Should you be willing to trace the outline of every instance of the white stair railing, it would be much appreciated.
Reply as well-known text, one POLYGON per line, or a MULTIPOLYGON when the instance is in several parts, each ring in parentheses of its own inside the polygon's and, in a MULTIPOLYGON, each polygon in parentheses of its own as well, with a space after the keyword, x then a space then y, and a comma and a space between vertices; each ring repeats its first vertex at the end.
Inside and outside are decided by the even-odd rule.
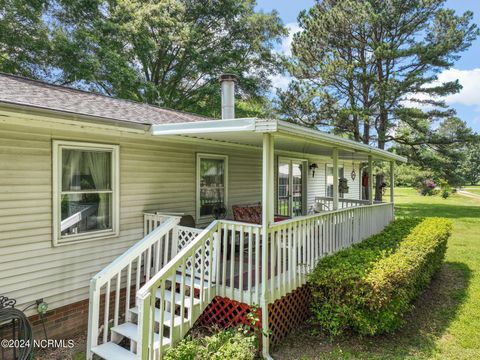
POLYGON ((218 248, 218 243, 220 239, 219 228, 219 222, 215 221, 186 246, 166 265, 137 291, 138 317, 138 332, 137 359, 160 359, 166 346, 171 346, 181 339, 192 326, 196 320, 214 297, 216 288, 215 279, 217 264, 214 248, 218 248), (167 338, 163 324, 168 313, 178 313, 181 318, 178 325, 174 320, 167 338), (183 318, 186 313, 188 307, 188 315, 186 322, 183 318), (165 295, 168 291, 169 295, 167 302, 165 295), (160 324, 157 331, 157 323, 160 324))
POLYGON ((220 220, 218 227, 218 232, 220 233, 219 263, 217 281, 217 294, 223 297, 227 297, 234 300, 252 305, 260 305, 261 274, 262 268, 261 245, 262 247, 261 230, 261 225, 225 220, 220 220))
POLYGON ((131 301, 133 297, 144 282, 149 281, 152 275, 156 274, 177 252, 175 229, 181 218, 170 216, 162 218, 160 224, 156 229, 152 229, 147 235, 92 278, 90 284, 90 295, 88 321, 87 350, 87 359, 91 359, 93 355, 91 349, 98 345, 100 331, 102 332, 101 343, 105 343, 109 341, 116 341, 110 331, 111 325, 116 326, 122 321, 128 321, 129 310, 132 306, 131 301), (99 328, 100 320, 102 324, 99 328))

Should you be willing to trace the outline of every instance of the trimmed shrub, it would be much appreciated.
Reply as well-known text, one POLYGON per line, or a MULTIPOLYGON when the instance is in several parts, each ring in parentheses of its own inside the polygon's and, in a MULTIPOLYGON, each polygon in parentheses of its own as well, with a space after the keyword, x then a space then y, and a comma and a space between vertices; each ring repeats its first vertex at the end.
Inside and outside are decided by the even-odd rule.
POLYGON ((257 351, 256 342, 256 337, 253 335, 247 335, 239 329, 233 329, 222 330, 213 335, 199 338, 186 338, 177 345, 167 350, 163 358, 167 360, 207 360, 211 359, 216 360, 234 359, 243 360, 254 360, 257 351))
POLYGON ((312 308, 315 323, 319 325, 329 334, 338 335, 349 329, 363 335, 374 335, 393 331, 403 324, 403 315, 412 308, 412 300, 423 290, 442 263, 446 249, 446 244, 451 232, 452 221, 441 218, 430 218, 424 219, 410 218, 395 221, 382 232, 360 243, 321 260, 309 277, 313 297, 312 308))

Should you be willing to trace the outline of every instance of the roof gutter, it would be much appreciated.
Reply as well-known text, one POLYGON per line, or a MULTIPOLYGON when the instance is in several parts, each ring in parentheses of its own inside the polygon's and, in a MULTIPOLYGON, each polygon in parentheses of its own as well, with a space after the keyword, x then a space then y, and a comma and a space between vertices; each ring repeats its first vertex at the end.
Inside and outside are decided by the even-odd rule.
POLYGON ((256 131, 256 118, 245 118, 243 119, 233 119, 215 120, 187 123, 165 124, 156 124, 152 125, 150 131, 152 135, 160 136, 175 135, 190 135, 210 133, 235 132, 248 131, 256 131))
POLYGON ((277 130, 280 132, 284 132, 288 134, 295 134, 304 137, 308 137, 314 140, 319 140, 330 145, 335 145, 341 147, 347 147, 356 150, 383 158, 396 161, 407 162, 407 158, 381 149, 375 148, 366 144, 360 143, 349 139, 345 139, 334 135, 290 123, 284 121, 278 120, 277 130))
POLYGON ((151 130, 151 134, 157 136, 170 136, 174 135, 185 136, 191 136, 212 133, 247 132, 282 134, 286 136, 297 136, 301 138, 324 143, 332 146, 362 152, 382 159, 406 162, 406 158, 384 150, 375 148, 371 146, 322 132, 284 121, 272 119, 243 118, 239 119, 218 120, 189 123, 165 124, 152 125, 151 130))

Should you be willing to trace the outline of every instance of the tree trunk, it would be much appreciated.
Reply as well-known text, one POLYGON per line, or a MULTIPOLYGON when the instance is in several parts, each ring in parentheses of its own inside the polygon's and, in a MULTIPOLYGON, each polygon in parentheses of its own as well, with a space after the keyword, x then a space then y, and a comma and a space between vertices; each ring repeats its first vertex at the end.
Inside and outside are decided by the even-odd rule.
POLYGON ((384 175, 383 173, 380 173, 376 175, 375 184, 375 196, 374 200, 377 201, 382 201, 383 193, 384 175))

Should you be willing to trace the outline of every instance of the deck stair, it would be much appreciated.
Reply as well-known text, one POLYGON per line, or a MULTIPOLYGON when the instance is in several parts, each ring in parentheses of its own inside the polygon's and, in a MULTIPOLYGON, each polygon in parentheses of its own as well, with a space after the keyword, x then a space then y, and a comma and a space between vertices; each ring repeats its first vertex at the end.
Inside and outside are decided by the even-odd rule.
MULTIPOLYGON (((164 311, 163 314, 163 338, 161 342, 158 328, 154 335, 154 349, 159 350, 168 346, 172 343, 172 338, 179 338, 183 337, 182 324, 184 329, 189 328, 189 323, 194 323, 200 314, 200 302, 199 295, 202 287, 199 279, 194 279, 194 284, 193 299, 191 299, 192 293, 190 286, 192 278, 186 275, 184 288, 185 294, 183 315, 181 312, 182 307, 181 288, 181 275, 175 276, 175 282, 170 284, 170 290, 165 290, 163 296, 164 311), (172 307, 172 301, 176 303, 172 307)), ((136 359, 139 330, 138 320, 139 310, 137 305, 129 309, 129 313, 127 317, 128 321, 111 328, 111 340, 91 349, 93 353, 106 360, 121 360, 136 359)), ((155 326, 159 328, 162 315, 161 309, 159 307, 161 302, 161 289, 156 290, 156 306, 154 312, 155 326)), ((203 291, 207 291, 208 282, 204 281, 203 291)))
POLYGON ((160 359, 166 348, 181 340, 190 329, 216 294, 215 276, 217 263, 214 244, 216 236, 210 227, 204 230, 179 226, 180 217, 155 215, 152 219, 145 223, 145 237, 104 269, 92 278, 90 286, 89 321, 87 343, 87 359, 92 359, 94 355, 107 360, 138 359, 160 359))

